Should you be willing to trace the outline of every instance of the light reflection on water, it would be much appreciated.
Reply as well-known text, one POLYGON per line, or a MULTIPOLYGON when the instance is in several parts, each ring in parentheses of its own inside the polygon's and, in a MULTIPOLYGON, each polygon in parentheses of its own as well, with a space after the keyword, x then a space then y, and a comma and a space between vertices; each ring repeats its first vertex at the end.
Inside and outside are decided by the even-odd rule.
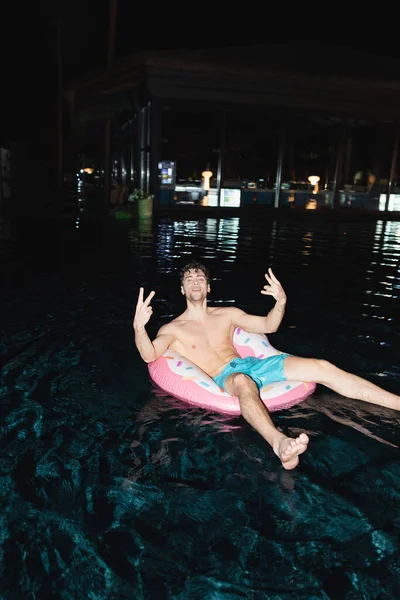
MULTIPOLYGON (((260 286, 265 269, 270 265, 290 290, 295 289, 294 301, 302 306, 306 296, 319 296, 321 287, 329 292, 329 298, 323 299, 328 308, 333 304, 341 304, 344 310, 352 310, 351 303, 364 308, 363 317, 391 320, 392 316, 385 299, 392 300, 398 288, 399 276, 400 230, 398 223, 378 221, 361 225, 352 223, 314 223, 310 230, 305 223, 272 221, 265 224, 249 223, 238 218, 226 219, 209 218, 199 221, 159 221, 155 229, 157 253, 157 265, 152 265, 156 273, 172 273, 193 257, 206 262, 212 271, 214 280, 224 281, 231 290, 233 278, 241 284, 235 288, 235 296, 222 298, 242 302, 240 287, 249 285, 250 291, 257 278, 260 286), (365 298, 360 302, 360 294, 365 298)), ((255 302, 255 296, 250 296, 245 302, 255 302)), ((132 252, 136 251, 137 245, 133 243, 132 252)))
POLYGON ((263 314, 271 307, 259 293, 263 283, 263 274, 270 265, 288 293, 288 306, 284 322, 276 337, 281 348, 303 355, 324 357, 347 369, 356 371, 366 376, 382 376, 383 372, 398 373, 398 362, 393 353, 382 352, 383 347, 394 350, 398 345, 398 306, 400 239, 400 225, 396 222, 379 221, 366 223, 281 220, 275 219, 260 223, 240 218, 225 219, 208 218, 198 221, 175 221, 160 218, 153 225, 156 255, 149 250, 153 242, 150 236, 146 237, 147 250, 142 248, 143 238, 139 236, 140 244, 133 238, 130 250, 133 256, 139 251, 145 279, 144 284, 156 290, 155 304, 158 308, 158 317, 161 324, 184 309, 179 293, 178 272, 185 263, 192 259, 204 261, 211 271, 212 277, 210 304, 236 304, 247 311, 256 314, 263 314), (353 349, 349 360, 348 347, 353 349))
POLYGON ((242 420, 197 409, 165 395, 152 384, 133 344, 131 322, 139 286, 155 290, 154 313, 148 329, 154 335, 160 325, 184 309, 179 289, 179 270, 189 259, 203 260, 212 271, 211 303, 235 304, 254 314, 265 314, 273 302, 260 294, 265 270, 271 266, 289 294, 285 319, 272 340, 275 347, 304 356, 319 356, 400 394, 399 282, 400 225, 393 222, 345 222, 316 219, 263 220, 206 218, 198 221, 151 218, 144 214, 136 224, 118 223, 115 230, 89 240, 82 225, 72 240, 68 232, 58 268, 23 281, 20 289, 11 289, 0 348, 3 365, 0 390, 4 419, 0 497, 4 500, 2 544, 8 567, 1 574, 5 592, 21 590, 21 596, 43 585, 48 598, 55 587, 62 598, 224 598, 251 598, 395 597, 400 584, 398 508, 400 504, 399 413, 341 398, 321 387, 305 403, 273 415, 278 427, 293 435, 305 430, 312 441, 297 470, 287 474, 263 439, 242 420))
MULTIPOLYGON (((168 292, 159 311, 160 321, 179 313, 184 308, 178 292, 178 272, 185 262, 194 258, 205 262, 212 272, 212 289, 210 304, 236 304, 254 314, 264 314, 270 307, 259 294, 265 270, 271 265, 287 291, 289 300, 287 314, 279 332, 274 336, 280 349, 306 356, 315 356, 327 358, 339 366, 376 381, 380 385, 398 392, 399 368, 396 356, 399 348, 399 337, 394 325, 398 322, 399 308, 396 302, 400 249, 400 227, 398 223, 381 221, 362 223, 272 220, 261 224, 238 218, 226 219, 207 218, 199 221, 171 221, 165 218, 156 222, 155 232, 157 243, 157 264, 152 267, 153 276, 150 287, 157 289, 157 279, 161 278, 161 289, 168 283, 168 292)), ((358 408, 359 419, 371 407, 358 408)), ((325 403, 334 402, 338 399, 327 395, 325 403)), ((366 427, 363 433, 375 437, 366 427)), ((189 419, 187 412, 182 418, 189 419)), ((384 436, 376 436, 384 441, 384 436)))

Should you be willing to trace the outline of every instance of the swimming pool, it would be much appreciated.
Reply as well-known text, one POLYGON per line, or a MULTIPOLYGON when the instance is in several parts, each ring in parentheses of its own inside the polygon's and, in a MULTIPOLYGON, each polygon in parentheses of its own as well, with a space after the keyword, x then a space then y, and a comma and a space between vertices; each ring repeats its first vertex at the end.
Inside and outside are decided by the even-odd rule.
POLYGON ((292 435, 304 430, 312 440, 296 471, 285 472, 266 442, 241 419, 223 416, 187 406, 155 389, 135 348, 131 324, 139 286, 156 290, 150 333, 184 309, 177 272, 190 259, 204 260, 212 272, 210 303, 235 304, 251 313, 264 314, 272 302, 260 294, 265 269, 271 266, 287 292, 288 304, 284 322, 271 339, 276 348, 300 355, 323 357, 400 395, 399 297, 400 293, 400 223, 387 221, 348 222, 318 218, 237 218, 185 220, 163 218, 53 229, 37 224, 9 230, 2 247, 4 279, 2 290, 3 331, 0 344, 2 367, 0 383, 2 417, 0 492, 1 501, 0 554, 2 567, 0 589, 2 598, 180 599, 379 599, 400 597, 399 520, 400 496, 399 413, 347 400, 321 387, 303 404, 273 416, 281 428, 292 435))

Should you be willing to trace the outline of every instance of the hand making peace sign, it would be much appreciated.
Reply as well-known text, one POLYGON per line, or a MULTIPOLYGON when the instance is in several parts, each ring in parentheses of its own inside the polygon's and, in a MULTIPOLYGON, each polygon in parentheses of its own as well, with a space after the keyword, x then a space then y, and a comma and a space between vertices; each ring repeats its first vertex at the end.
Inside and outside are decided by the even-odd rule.
POLYGON ((271 268, 268 269, 268 274, 265 274, 265 277, 269 285, 265 285, 261 293, 265 295, 269 295, 273 296, 278 304, 286 304, 286 295, 281 284, 278 280, 273 273, 271 268))
POLYGON ((147 298, 143 301, 144 287, 140 287, 137 305, 136 306, 136 310, 133 322, 133 327, 136 328, 144 327, 150 319, 153 311, 150 303, 156 292, 151 291, 147 298))

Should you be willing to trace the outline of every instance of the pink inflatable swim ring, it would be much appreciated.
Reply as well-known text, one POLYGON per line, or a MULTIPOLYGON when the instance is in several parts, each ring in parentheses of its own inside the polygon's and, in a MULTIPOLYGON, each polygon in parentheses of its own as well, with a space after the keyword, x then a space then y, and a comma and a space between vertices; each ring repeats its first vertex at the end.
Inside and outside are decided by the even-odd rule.
MULTIPOLYGON (((230 395, 221 388, 203 371, 193 363, 176 352, 169 350, 158 359, 148 365, 150 375, 153 381, 162 389, 177 398, 187 403, 218 412, 235 415, 241 414, 238 398, 230 395)), ((314 392, 317 384, 298 381, 282 381, 266 385, 260 389, 260 397, 270 412, 290 407, 303 401, 314 392)), ((237 327, 234 332, 233 341, 236 350, 242 358, 253 356, 264 358, 281 353, 269 343, 266 335, 252 334, 237 327)))

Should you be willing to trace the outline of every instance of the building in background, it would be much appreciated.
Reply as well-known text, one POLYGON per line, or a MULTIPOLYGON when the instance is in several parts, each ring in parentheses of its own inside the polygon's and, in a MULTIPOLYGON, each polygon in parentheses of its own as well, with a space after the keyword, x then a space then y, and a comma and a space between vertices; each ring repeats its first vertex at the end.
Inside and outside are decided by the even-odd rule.
POLYGON ((400 62, 331 46, 297 45, 289 44, 200 50, 143 52, 121 59, 109 68, 66 86, 65 93, 69 107, 69 139, 82 149, 95 146, 100 151, 93 159, 105 171, 103 140, 104 122, 112 122, 111 168, 114 181, 128 189, 137 188, 155 196, 155 207, 183 203, 232 207, 250 205, 321 207, 359 206, 375 209, 400 210, 399 164, 398 155, 400 112, 400 62), (202 175, 206 171, 212 171, 210 190, 205 193, 202 175), (310 182, 312 176, 319 177, 318 194, 310 182))

